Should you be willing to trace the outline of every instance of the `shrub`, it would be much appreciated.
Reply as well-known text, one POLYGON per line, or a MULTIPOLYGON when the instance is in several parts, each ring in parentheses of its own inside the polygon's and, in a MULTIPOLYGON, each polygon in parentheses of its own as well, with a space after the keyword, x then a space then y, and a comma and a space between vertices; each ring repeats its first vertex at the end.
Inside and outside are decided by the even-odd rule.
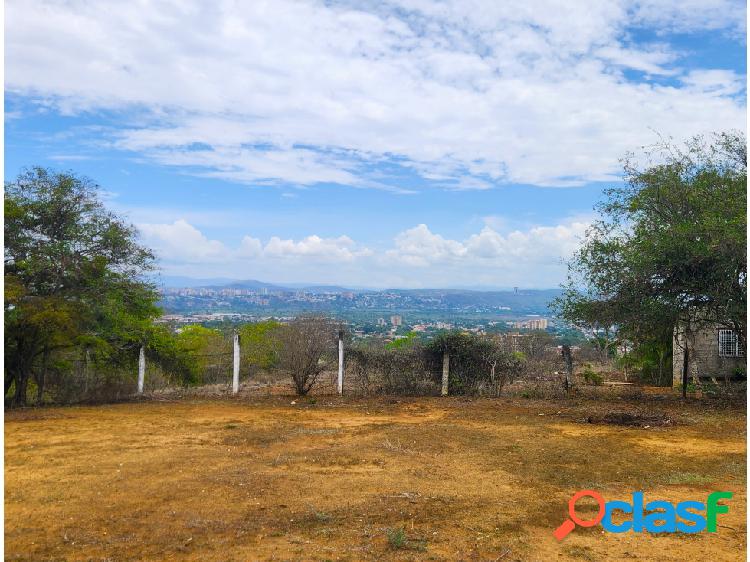
POLYGON ((440 334, 426 346, 426 362, 436 381, 441 380, 443 353, 449 353, 450 375, 449 388, 451 394, 482 394, 486 392, 496 396, 502 392, 503 387, 521 374, 526 361, 523 353, 509 353, 504 351, 499 341, 492 338, 456 331, 440 334))
POLYGON ((407 345, 394 347, 389 344, 384 346, 376 344, 354 346, 347 351, 347 370, 353 378, 358 391, 365 394, 378 391, 388 394, 413 395, 435 394, 438 388, 432 379, 431 373, 426 369, 424 349, 420 343, 414 341, 407 345))
POLYGON ((395 549, 401 549, 405 547, 407 542, 406 536, 405 532, 403 528, 397 528, 395 529, 387 529, 386 533, 389 545, 395 549))
POLYGON ((320 374, 336 362, 336 348, 339 325, 331 319, 320 316, 301 316, 278 329, 278 365, 284 372, 289 373, 298 395, 306 395, 315 384, 320 374))
POLYGON ((603 376, 592 369, 591 365, 587 365, 581 374, 586 382, 586 383, 598 386, 603 383, 603 376))

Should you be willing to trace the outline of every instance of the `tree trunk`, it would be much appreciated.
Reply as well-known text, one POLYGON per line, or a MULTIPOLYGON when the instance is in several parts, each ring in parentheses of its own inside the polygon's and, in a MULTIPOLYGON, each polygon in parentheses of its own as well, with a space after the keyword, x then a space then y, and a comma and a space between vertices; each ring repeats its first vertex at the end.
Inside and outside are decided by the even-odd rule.
POLYGON ((42 366, 40 370, 39 374, 37 378, 37 392, 36 405, 42 405, 47 371, 49 355, 49 351, 46 346, 43 353, 42 366))
POLYGON ((18 372, 16 379, 16 385, 14 397, 12 402, 14 406, 26 406, 27 402, 27 389, 29 376, 29 372, 23 370, 18 372))
POLYGON ((5 377, 5 387, 4 396, 7 396, 8 392, 10 389, 16 377, 14 372, 10 370, 6 370, 5 377))
POLYGON ((565 368, 564 389, 566 394, 568 394, 573 373, 573 367, 572 352, 569 345, 563 345, 561 351, 565 364, 565 368))
POLYGON ((663 379, 663 367, 665 356, 665 352, 659 350, 658 355, 659 359, 658 366, 658 383, 660 386, 663 379))
POLYGON ((687 390, 689 367, 689 348, 688 344, 687 331, 685 333, 685 338, 683 354, 682 383, 682 398, 685 399, 687 395, 687 390))

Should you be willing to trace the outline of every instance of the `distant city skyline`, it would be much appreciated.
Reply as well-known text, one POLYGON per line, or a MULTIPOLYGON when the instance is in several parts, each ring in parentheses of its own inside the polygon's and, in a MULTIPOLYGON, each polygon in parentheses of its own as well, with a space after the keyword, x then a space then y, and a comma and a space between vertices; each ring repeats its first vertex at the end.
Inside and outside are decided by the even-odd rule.
POLYGON ((691 136, 746 126, 746 3, 736 0, 705 0, 698 3, 647 1, 522 2, 362 3, 281 0, 273 3, 186 2, 179 5, 9 0, 5 7, 5 180, 12 180, 24 166, 41 165, 88 175, 103 187, 106 204, 139 227, 143 242, 156 251, 163 276, 267 280, 276 283, 334 284, 358 288, 553 288, 564 280, 567 260, 596 216, 593 210, 605 187, 621 181, 621 157, 668 136, 679 142, 691 136))

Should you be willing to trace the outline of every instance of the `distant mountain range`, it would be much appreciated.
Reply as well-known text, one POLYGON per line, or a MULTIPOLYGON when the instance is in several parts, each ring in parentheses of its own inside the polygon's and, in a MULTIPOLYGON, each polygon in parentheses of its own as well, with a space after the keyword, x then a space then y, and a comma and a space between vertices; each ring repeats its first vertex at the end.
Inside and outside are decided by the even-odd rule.
POLYGON ((313 292, 358 292, 367 289, 353 289, 332 285, 320 285, 301 283, 295 283, 283 285, 252 280, 238 280, 226 278, 194 278, 179 276, 159 276, 153 279, 160 286, 170 288, 230 288, 256 290, 265 288, 269 291, 284 292, 296 291, 313 292))
POLYGON ((516 290, 487 287, 457 287, 439 288, 407 289, 356 287, 345 287, 337 285, 331 285, 308 283, 287 283, 281 284, 264 282, 256 280, 239 280, 228 278, 195 278, 183 276, 159 276, 154 278, 154 282, 161 287, 170 288, 207 288, 218 289, 227 288, 256 290, 265 289, 270 292, 342 293, 349 292, 359 293, 368 292, 388 292, 404 294, 435 295, 458 295, 464 293, 471 293, 476 300, 477 294, 485 293, 499 295, 522 294, 527 296, 531 294, 557 296, 561 291, 555 288, 547 289, 520 289, 516 290))

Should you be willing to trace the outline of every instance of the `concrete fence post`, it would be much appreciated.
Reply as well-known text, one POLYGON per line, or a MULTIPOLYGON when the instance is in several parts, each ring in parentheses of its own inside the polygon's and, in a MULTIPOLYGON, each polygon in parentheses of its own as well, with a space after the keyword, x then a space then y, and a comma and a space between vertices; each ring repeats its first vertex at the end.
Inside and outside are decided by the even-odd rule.
POLYGON ((441 396, 447 396, 449 392, 449 354, 447 350, 443 352, 442 378, 441 396))
POLYGON ((144 389, 145 371, 146 362, 145 361, 145 349, 142 345, 139 352, 138 369, 138 377, 137 388, 138 394, 143 394, 144 389))
POLYGON ((240 353, 239 334, 235 333, 233 337, 233 369, 232 390, 233 394, 237 394, 239 391, 239 381, 240 359, 240 353))
POLYGON ((339 395, 343 395, 343 385, 344 363, 344 352, 343 331, 339 331, 338 338, 338 370, 337 387, 337 391, 339 395))

